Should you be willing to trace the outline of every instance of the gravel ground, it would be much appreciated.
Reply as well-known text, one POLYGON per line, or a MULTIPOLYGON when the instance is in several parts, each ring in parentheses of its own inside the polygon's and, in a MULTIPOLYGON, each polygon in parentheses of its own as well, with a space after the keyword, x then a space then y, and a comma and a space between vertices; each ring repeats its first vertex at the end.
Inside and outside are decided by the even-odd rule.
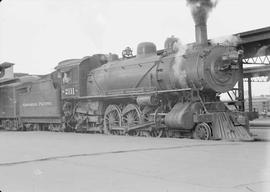
MULTIPOLYGON (((5 192, 19 192, 56 191, 94 191, 101 192, 109 191, 125 192, 134 191, 177 192, 181 191, 200 192, 231 192, 270 191, 270 167, 269 163, 270 157, 270 142, 266 141, 252 142, 201 141, 186 139, 151 138, 120 136, 112 136, 88 134, 37 132, 0 132, 0 191, 5 192)), ((256 130, 250 130, 256 134, 256 130)), ((268 135, 263 132, 263 136, 268 135)))

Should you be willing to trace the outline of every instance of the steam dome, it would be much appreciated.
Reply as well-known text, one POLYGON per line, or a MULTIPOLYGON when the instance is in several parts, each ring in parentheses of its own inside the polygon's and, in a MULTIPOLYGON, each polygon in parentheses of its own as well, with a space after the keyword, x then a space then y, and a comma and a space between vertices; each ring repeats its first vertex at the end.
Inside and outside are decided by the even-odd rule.
POLYGON ((156 55, 157 49, 156 50, 156 45, 154 43, 150 42, 144 42, 140 43, 137 47, 137 57, 143 57, 147 56, 156 55))

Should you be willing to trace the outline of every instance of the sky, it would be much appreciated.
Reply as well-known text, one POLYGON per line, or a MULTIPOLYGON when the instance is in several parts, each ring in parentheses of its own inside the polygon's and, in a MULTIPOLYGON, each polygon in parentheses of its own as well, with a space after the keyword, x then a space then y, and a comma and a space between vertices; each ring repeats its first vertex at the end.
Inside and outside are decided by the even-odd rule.
MULTIPOLYGON (((126 46, 130 46, 136 55, 136 48, 138 43, 145 41, 150 41, 155 43, 158 49, 163 49, 165 39, 173 35, 177 37, 184 43, 194 42, 195 37, 194 32, 194 24, 189 7, 187 7, 186 0, 3 0, 0 4, 0 63, 7 61, 15 63, 14 72, 23 72, 33 74, 46 74, 52 72, 57 64, 62 60, 74 58, 81 58, 85 56, 100 53, 115 53, 120 54, 126 46)), ((269 13, 270 0, 219 0, 217 6, 210 14, 208 20, 208 38, 212 39, 249 30, 270 26, 269 13)))

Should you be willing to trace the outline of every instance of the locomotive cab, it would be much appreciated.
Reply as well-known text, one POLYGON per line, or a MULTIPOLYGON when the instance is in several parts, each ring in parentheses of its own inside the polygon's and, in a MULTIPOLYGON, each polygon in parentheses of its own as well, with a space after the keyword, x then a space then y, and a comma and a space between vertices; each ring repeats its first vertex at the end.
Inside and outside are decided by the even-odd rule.
POLYGON ((86 87, 87 77, 88 74, 91 70, 100 66, 106 62, 105 57, 105 56, 101 54, 91 56, 87 56, 81 59, 73 59, 65 60, 59 63, 57 67, 56 66, 58 82, 61 82, 61 95, 63 99, 69 99, 76 98, 87 95, 86 87))
POLYGON ((61 95, 63 99, 66 98, 71 98, 78 97, 79 95, 80 88, 78 78, 79 80, 79 68, 80 60, 78 59, 70 59, 72 60, 67 60, 60 62, 56 69, 57 69, 57 78, 58 78, 61 85, 61 95))

